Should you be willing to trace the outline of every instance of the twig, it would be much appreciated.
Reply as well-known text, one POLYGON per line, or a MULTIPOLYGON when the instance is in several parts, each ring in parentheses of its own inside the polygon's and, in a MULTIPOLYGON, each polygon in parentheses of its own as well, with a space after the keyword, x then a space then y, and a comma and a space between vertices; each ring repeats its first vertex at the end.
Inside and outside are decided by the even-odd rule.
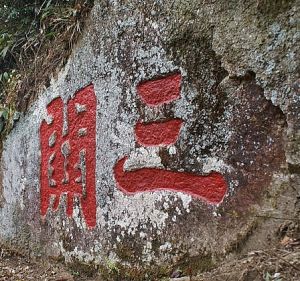
MULTIPOLYGON (((274 252, 271 253, 274 255, 279 259, 280 259, 289 265, 293 268, 298 271, 300 271, 300 269, 295 266, 285 259, 281 257, 274 252)), ((269 256, 271 255, 265 251, 264 252, 269 256)))
POLYGON ((286 220, 295 221, 299 221, 299 219, 293 218, 285 218, 281 217, 269 216, 265 215, 267 216, 259 215, 255 215, 255 217, 265 218, 269 218, 281 220, 286 220))

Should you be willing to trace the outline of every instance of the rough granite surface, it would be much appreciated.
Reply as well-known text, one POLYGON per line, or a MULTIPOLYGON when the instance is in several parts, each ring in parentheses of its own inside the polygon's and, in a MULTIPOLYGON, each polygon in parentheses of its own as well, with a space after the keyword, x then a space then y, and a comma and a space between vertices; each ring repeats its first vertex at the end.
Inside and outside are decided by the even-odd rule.
POLYGON ((250 236, 253 229, 263 222, 257 219, 256 214, 281 212, 280 195, 293 180, 295 198, 299 193, 300 145, 299 40, 300 1, 254 0, 188 1, 134 1, 96 1, 83 36, 66 66, 21 119, 6 139, 2 156, 0 199, 0 237, 2 242, 12 245, 33 256, 62 258, 68 262, 78 261, 87 264, 100 264, 103 272, 122 270, 129 280, 135 274, 148 278, 169 272, 178 265, 183 265, 198 257, 204 262, 192 265, 202 270, 236 249, 250 236), (46 116, 46 105, 57 96, 67 101, 76 91, 93 82, 97 100, 96 132, 96 184, 97 218, 96 227, 90 231, 85 224, 77 201, 73 218, 66 218, 64 199, 56 213, 49 211, 45 220, 40 216, 40 124, 46 116), (117 160, 129 154, 126 170, 147 167, 162 167, 172 170, 203 173, 217 171, 224 175, 228 184, 228 191, 222 203, 215 206, 182 193, 162 191, 126 195, 116 187, 113 170, 117 160), (136 90, 137 83, 179 71, 182 75, 181 98, 157 109, 149 109, 141 103, 136 90), (145 148, 138 145, 134 137, 134 126, 141 117, 144 122, 175 117, 184 121, 178 141, 166 148, 145 148))

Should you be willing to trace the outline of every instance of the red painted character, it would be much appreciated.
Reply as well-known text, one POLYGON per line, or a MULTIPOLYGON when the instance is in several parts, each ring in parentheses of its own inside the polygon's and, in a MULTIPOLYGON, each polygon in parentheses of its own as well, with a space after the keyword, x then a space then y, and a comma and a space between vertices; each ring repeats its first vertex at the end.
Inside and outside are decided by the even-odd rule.
POLYGON ((43 119, 40 129, 41 151, 41 215, 45 216, 50 205, 50 197, 54 198, 52 208, 55 212, 58 208, 62 193, 66 195, 66 211, 68 216, 72 218, 73 210, 74 197, 78 197, 81 205, 81 209, 86 223, 88 227, 93 228, 96 223, 95 173, 95 147, 96 109, 96 99, 93 86, 91 85, 79 91, 78 91, 73 99, 69 99, 65 107, 61 98, 56 98, 47 106, 48 118, 47 122, 43 119))
MULTIPOLYGON (((159 190, 166 190, 183 192, 206 201, 213 204, 217 204, 221 202, 227 190, 227 184, 224 178, 220 173, 214 172, 207 175, 201 175, 193 173, 173 171, 155 168, 143 168, 131 171, 124 171, 124 166, 127 156, 118 161, 114 168, 114 174, 118 186, 125 194, 134 194, 138 192, 154 191, 159 190)), ((180 91, 181 75, 177 73, 158 79, 148 81, 138 84, 137 91, 142 101, 151 107, 156 107, 173 101, 180 98, 180 91)), ((174 119, 167 121, 144 123, 140 121, 136 124, 135 131, 135 136, 138 143, 144 146, 165 146, 173 144, 177 141, 183 121, 179 119, 174 119)))

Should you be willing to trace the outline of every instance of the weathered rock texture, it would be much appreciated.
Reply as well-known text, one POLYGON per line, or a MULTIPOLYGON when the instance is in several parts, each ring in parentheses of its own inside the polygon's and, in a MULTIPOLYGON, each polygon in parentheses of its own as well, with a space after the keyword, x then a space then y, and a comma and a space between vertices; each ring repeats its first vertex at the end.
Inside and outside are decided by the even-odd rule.
POLYGON ((299 191, 300 150, 299 39, 297 16, 299 12, 299 1, 227 1, 132 1, 96 1, 83 37, 65 68, 60 75, 32 106, 10 134, 5 142, 2 158, 2 186, 0 190, 0 241, 14 245, 34 255, 62 257, 68 262, 80 261, 85 263, 100 264, 103 274, 118 275, 127 280, 151 280, 168 273, 179 266, 185 270, 207 270, 220 258, 243 248, 252 249, 261 245, 256 235, 256 245, 251 244, 251 233, 268 223, 257 218, 267 214, 288 215, 299 191), (97 101, 96 114, 96 166, 95 170, 96 210, 96 224, 93 229, 88 227, 78 200, 76 200, 72 218, 67 218, 65 201, 62 197, 57 213, 49 210, 45 218, 41 216, 40 190, 41 160, 40 126, 43 119, 47 119, 46 106, 58 96, 66 103, 77 91, 93 83, 97 101), (185 193, 162 190, 128 195, 118 188, 113 171, 117 161, 125 156, 129 156, 124 168, 129 171, 149 167, 206 175, 214 171, 225 177, 228 188, 221 204, 215 205, 185 193), (146 148, 136 142, 134 131, 136 123, 175 119, 183 121, 177 141, 172 145, 146 148), (168 76, 175 73, 181 73, 180 98, 157 107, 147 106, 138 95, 137 86, 142 82, 168 76))

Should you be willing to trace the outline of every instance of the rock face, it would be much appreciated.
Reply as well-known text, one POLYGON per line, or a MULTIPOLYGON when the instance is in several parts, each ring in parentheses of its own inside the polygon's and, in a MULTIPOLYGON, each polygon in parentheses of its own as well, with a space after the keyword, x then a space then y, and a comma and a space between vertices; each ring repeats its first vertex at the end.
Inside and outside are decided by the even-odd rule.
POLYGON ((32 106, 6 139, 2 156, 2 186, 0 190, 0 240, 35 256, 63 257, 67 262, 81 262, 101 265, 102 274, 119 275, 130 280, 149 280, 168 273, 179 266, 184 270, 205 270, 212 266, 217 259, 244 246, 252 249, 250 234, 254 228, 264 224, 257 217, 274 212, 288 212, 288 208, 283 206, 280 196, 289 184, 294 186, 290 203, 299 191, 300 139, 299 51, 299 33, 297 27, 298 1, 130 1, 96 1, 82 39, 65 68, 32 106))

